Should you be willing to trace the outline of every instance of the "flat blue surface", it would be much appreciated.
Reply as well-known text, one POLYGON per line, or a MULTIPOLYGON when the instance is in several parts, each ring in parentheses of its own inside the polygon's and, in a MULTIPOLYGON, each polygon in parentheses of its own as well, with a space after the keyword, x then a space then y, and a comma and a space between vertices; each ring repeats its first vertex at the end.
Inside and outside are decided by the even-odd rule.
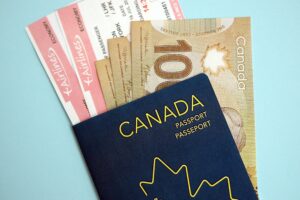
MULTIPOLYGON (((0 93, 0 200, 94 200, 98 198, 95 192, 71 129, 70 124, 40 63, 24 30, 25 26, 58 8, 67 4, 69 0, 38 0, 16 1, 0 0, 0 93)), ((205 1, 195 0, 181 1, 186 18, 217 17, 252 16, 253 56, 255 90, 258 174, 260 194, 262 200, 300 200, 299 184, 300 172, 300 132, 298 128, 300 121, 299 113, 300 93, 300 65, 298 60, 300 51, 300 30, 299 26, 300 16, 300 0, 283 1, 273 0, 246 0, 242 1, 232 0, 213 0, 205 1)))

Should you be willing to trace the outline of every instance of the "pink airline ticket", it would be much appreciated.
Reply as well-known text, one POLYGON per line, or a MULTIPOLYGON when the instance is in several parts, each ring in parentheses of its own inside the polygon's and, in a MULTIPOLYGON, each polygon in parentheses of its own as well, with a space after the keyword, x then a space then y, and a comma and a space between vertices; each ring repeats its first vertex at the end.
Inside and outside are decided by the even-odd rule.
POLYGON ((100 85, 98 81, 95 65, 96 57, 93 50, 84 24, 81 20, 81 15, 77 4, 73 4, 64 8, 63 8, 58 11, 60 19, 67 42, 69 48, 72 56, 74 66, 77 73, 79 77, 79 79, 88 108, 92 116, 105 112, 106 108, 104 99, 100 85))
POLYGON ((60 41, 58 39, 53 28, 50 23, 48 17, 45 17, 28 26, 26 29, 30 38, 41 61, 45 70, 47 73, 57 93, 59 98, 73 125, 90 118, 90 115, 85 104, 84 96, 83 95, 76 75, 69 61, 60 41))

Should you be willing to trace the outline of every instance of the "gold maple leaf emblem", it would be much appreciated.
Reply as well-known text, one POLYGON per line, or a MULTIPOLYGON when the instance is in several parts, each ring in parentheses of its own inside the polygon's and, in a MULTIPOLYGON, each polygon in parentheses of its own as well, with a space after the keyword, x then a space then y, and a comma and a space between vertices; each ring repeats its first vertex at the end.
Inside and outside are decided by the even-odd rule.
POLYGON ((184 171, 186 176, 187 186, 189 195, 191 198, 195 198, 201 191, 201 188, 205 185, 206 185, 212 188, 223 182, 226 182, 227 184, 228 189, 229 197, 230 200, 239 200, 235 198, 234 198, 232 194, 232 191, 230 179, 228 176, 225 176, 220 179, 216 182, 212 183, 207 180, 202 180, 195 191, 192 191, 189 172, 187 165, 183 165, 176 170, 173 169, 160 158, 159 157, 155 157, 153 163, 152 173, 152 177, 150 181, 141 181, 139 185, 145 196, 148 196, 148 194, 144 187, 144 185, 153 185, 155 182, 156 167, 158 163, 162 164, 165 168, 169 170, 172 174, 177 175, 182 171, 184 171))
POLYGON ((229 69, 228 58, 229 52, 225 47, 221 47, 220 43, 210 46, 208 46, 202 59, 201 60, 201 66, 203 67, 203 71, 206 73, 217 75, 222 71, 226 70, 224 69, 229 69))

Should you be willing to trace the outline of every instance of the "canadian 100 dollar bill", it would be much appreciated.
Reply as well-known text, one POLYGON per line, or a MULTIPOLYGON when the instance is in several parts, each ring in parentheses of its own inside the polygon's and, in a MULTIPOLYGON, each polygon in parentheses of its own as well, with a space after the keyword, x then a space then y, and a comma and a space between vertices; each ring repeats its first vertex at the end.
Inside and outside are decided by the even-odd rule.
POLYGON ((98 77, 100 85, 102 89, 107 109, 110 110, 117 107, 117 102, 115 92, 115 88, 113 79, 113 75, 111 67, 110 59, 108 58, 97 61, 95 62, 98 77))
POLYGON ((200 73, 207 74, 212 84, 221 106, 225 117, 229 126, 255 189, 257 189, 255 132, 254 119, 253 86, 250 23, 250 18, 246 17, 242 18, 210 19, 176 20, 178 21, 154 21, 132 22, 131 26, 132 74, 132 90, 133 100, 193 76, 200 73))
POLYGON ((132 97, 131 70, 132 72, 131 65, 131 55, 130 44, 129 40, 125 37, 121 37, 119 38, 109 39, 108 42, 108 46, 110 57, 111 68, 112 72, 116 98, 117 106, 120 106, 131 101, 132 97))

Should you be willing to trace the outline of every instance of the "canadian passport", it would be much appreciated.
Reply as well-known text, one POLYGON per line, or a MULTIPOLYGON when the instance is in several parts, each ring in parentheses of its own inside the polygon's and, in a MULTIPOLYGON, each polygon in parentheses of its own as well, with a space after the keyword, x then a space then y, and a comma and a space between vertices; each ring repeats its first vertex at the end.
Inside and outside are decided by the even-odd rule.
POLYGON ((257 198, 240 156, 211 85, 206 75, 202 74, 115 109, 74 126, 74 130, 91 175, 101 200, 187 200, 191 199, 200 200, 253 200, 257 198))

